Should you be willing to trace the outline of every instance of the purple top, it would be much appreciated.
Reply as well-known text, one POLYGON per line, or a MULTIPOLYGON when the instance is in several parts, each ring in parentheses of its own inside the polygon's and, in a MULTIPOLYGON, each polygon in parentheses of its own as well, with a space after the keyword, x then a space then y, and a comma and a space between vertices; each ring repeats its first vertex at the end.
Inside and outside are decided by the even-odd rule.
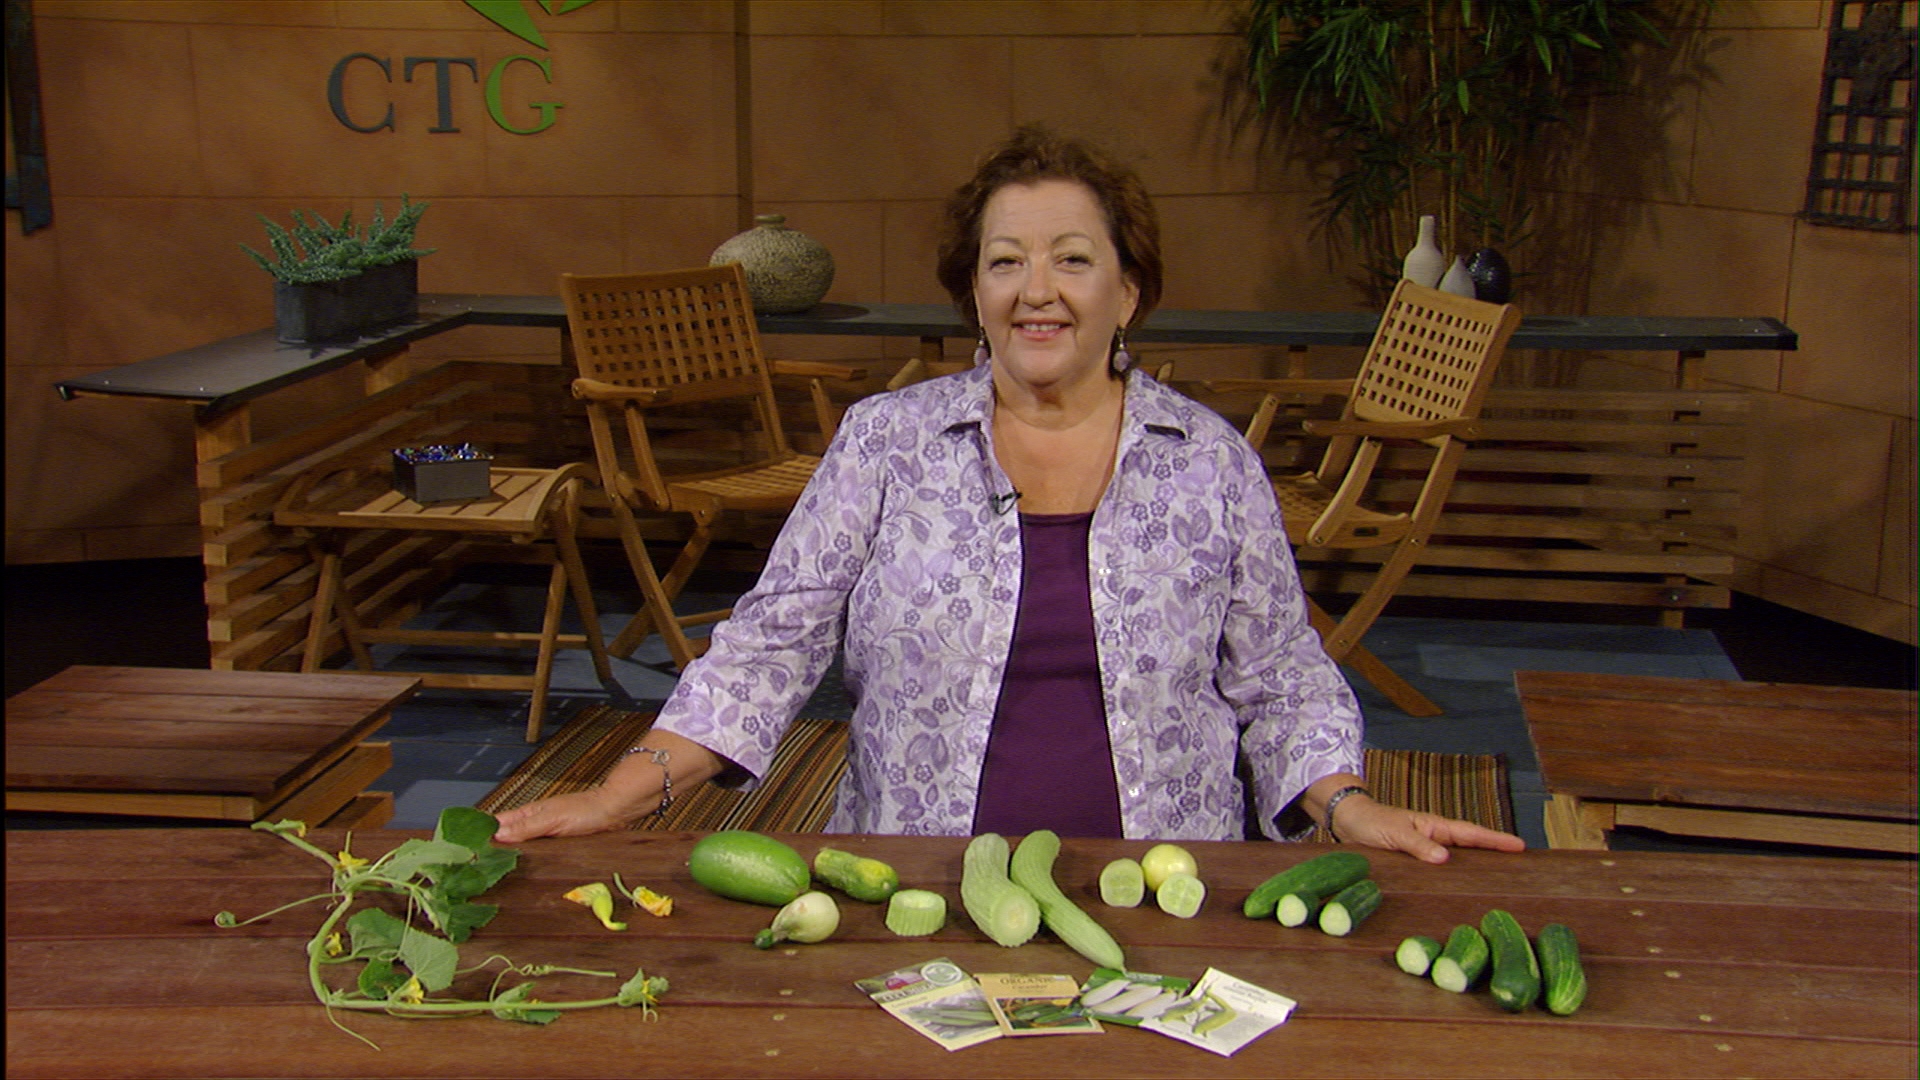
MULTIPOLYGON (((771 551, 758 584, 713 631, 711 649, 687 667, 655 724, 705 745, 753 777, 765 773, 787 728, 840 650, 854 708, 847 762, 828 832, 966 836, 973 826, 978 787, 1013 635, 1023 566, 1020 522, 996 497, 1013 486, 993 456, 991 369, 982 367, 855 402, 771 551)), ((1243 839, 1247 798, 1235 762, 1243 758, 1263 834, 1278 839, 1302 836, 1314 825, 1294 804, 1304 787, 1329 773, 1361 771, 1361 716, 1355 699, 1312 628, 1270 480, 1249 442, 1219 415, 1136 371, 1128 376, 1123 424, 1111 479, 1091 522, 1086 559, 1101 690, 1127 838, 1243 839)))
POLYGON ((1087 557, 1092 513, 1020 515, 1023 573, 1012 643, 987 746, 975 814, 974 831, 1021 835, 1044 827, 1065 836, 1119 838, 1123 835, 1118 792, 1099 675, 1087 557))

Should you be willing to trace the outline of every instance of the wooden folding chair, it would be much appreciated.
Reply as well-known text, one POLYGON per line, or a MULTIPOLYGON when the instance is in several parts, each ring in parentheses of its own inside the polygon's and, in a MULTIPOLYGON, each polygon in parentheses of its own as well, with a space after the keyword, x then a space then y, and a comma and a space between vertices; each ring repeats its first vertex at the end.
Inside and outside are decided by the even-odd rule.
POLYGON ((615 656, 628 656, 652 628, 661 633, 676 666, 685 667, 707 644, 687 638, 685 628, 725 620, 731 609, 676 616, 671 605, 713 542, 716 522, 728 511, 789 511, 820 460, 791 450, 783 430, 770 376, 789 374, 807 376, 816 417, 830 442, 837 420, 821 379, 864 379, 864 371, 838 364, 765 361, 743 272, 737 264, 653 273, 601 276, 562 275, 561 290, 568 314, 570 350, 577 372, 572 392, 586 403, 593 446, 622 545, 642 592, 642 608, 609 648, 615 656), (746 404, 758 430, 746 440, 758 450, 740 463, 694 473, 670 474, 662 471, 648 419, 665 406, 694 405, 710 410, 726 403, 746 404), (692 519, 692 532, 663 578, 651 564, 636 514, 686 514, 692 519))
POLYGON ((1290 541, 1299 549, 1360 549, 1392 547, 1368 586, 1337 622, 1310 599, 1310 616, 1330 656, 1350 665, 1408 715, 1437 716, 1442 711, 1359 643, 1417 561, 1442 510, 1495 370, 1522 315, 1515 306, 1484 303, 1403 280, 1393 293, 1355 380, 1226 379, 1206 382, 1211 391, 1264 391, 1246 434, 1256 448, 1265 445, 1276 415, 1291 395, 1343 395, 1347 401, 1338 420, 1303 420, 1305 433, 1329 438, 1317 469, 1277 476, 1274 481, 1290 541), (1434 449, 1432 460, 1411 510, 1385 512, 1365 503, 1383 448, 1391 441, 1416 440, 1434 449))

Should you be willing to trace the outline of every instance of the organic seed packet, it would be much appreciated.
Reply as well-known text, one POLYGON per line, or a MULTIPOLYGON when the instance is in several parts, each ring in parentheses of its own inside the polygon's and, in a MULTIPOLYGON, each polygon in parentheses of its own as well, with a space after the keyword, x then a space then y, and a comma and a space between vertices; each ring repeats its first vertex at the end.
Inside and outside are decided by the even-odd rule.
POLYGON ((1017 1036, 1103 1033, 1103 1028, 1078 1005, 1079 986, 1071 976, 1039 974, 982 973, 975 976, 1003 1034, 1017 1036))
POLYGON ((1165 1011, 1140 1023, 1141 1029, 1155 1031, 1226 1057, 1288 1019, 1296 1001, 1210 968, 1188 993, 1165 1011))
POLYGON ((1139 972, 1125 972, 1109 968, 1100 968, 1095 970, 1081 989, 1079 1001, 1082 1008, 1098 1020, 1129 1026, 1139 1026, 1144 1019, 1164 1012, 1179 1000, 1193 985, 1193 980, 1139 972))
POLYGON ((944 957, 856 981, 855 985, 890 1014, 951 1052, 1001 1037, 1003 1031, 987 1003, 977 982, 958 966, 944 957))

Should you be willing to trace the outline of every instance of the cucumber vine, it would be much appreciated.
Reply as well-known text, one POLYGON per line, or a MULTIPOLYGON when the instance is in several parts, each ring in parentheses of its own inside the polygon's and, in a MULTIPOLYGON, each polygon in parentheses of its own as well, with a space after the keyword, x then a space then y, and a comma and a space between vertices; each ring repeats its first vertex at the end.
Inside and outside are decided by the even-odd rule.
POLYGON ((311 988, 336 1025, 377 1049, 377 1044, 340 1024, 333 1010, 380 1011, 397 1017, 424 1018, 490 1014, 499 1019, 545 1025, 565 1011, 608 1006, 639 1007, 647 1018, 669 982, 638 969, 612 996, 576 1001, 546 1001, 534 998, 534 977, 561 972, 617 979, 618 972, 545 965, 519 965, 498 954, 461 969, 457 945, 497 915, 498 905, 472 902, 517 866, 518 850, 491 844, 499 822, 492 816, 467 806, 443 809, 432 840, 410 839, 376 860, 360 858, 347 849, 333 855, 306 840, 306 825, 300 821, 256 822, 252 827, 275 835, 327 864, 332 872, 332 889, 241 920, 226 910, 213 919, 221 927, 245 926, 306 903, 331 900, 334 905, 306 947, 311 988), (443 995, 457 977, 497 964, 503 965, 483 1000, 443 995), (326 966, 364 962, 351 989, 333 989, 321 976, 326 966), (349 917, 348 912, 367 894, 400 895, 407 901, 404 918, 376 906, 363 906, 349 917), (501 988, 509 974, 529 980, 501 988), (432 931, 415 924, 422 915, 432 931))

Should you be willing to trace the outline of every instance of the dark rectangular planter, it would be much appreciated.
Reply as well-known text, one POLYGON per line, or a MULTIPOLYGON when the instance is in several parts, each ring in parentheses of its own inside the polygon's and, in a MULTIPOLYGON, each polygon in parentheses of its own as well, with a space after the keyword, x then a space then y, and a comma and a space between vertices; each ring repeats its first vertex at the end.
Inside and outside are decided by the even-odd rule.
POLYGON ((354 277, 331 282, 303 284, 275 283, 276 332, 279 341, 300 344, 332 343, 355 340, 361 335, 414 320, 417 316, 417 259, 370 269, 354 277))

